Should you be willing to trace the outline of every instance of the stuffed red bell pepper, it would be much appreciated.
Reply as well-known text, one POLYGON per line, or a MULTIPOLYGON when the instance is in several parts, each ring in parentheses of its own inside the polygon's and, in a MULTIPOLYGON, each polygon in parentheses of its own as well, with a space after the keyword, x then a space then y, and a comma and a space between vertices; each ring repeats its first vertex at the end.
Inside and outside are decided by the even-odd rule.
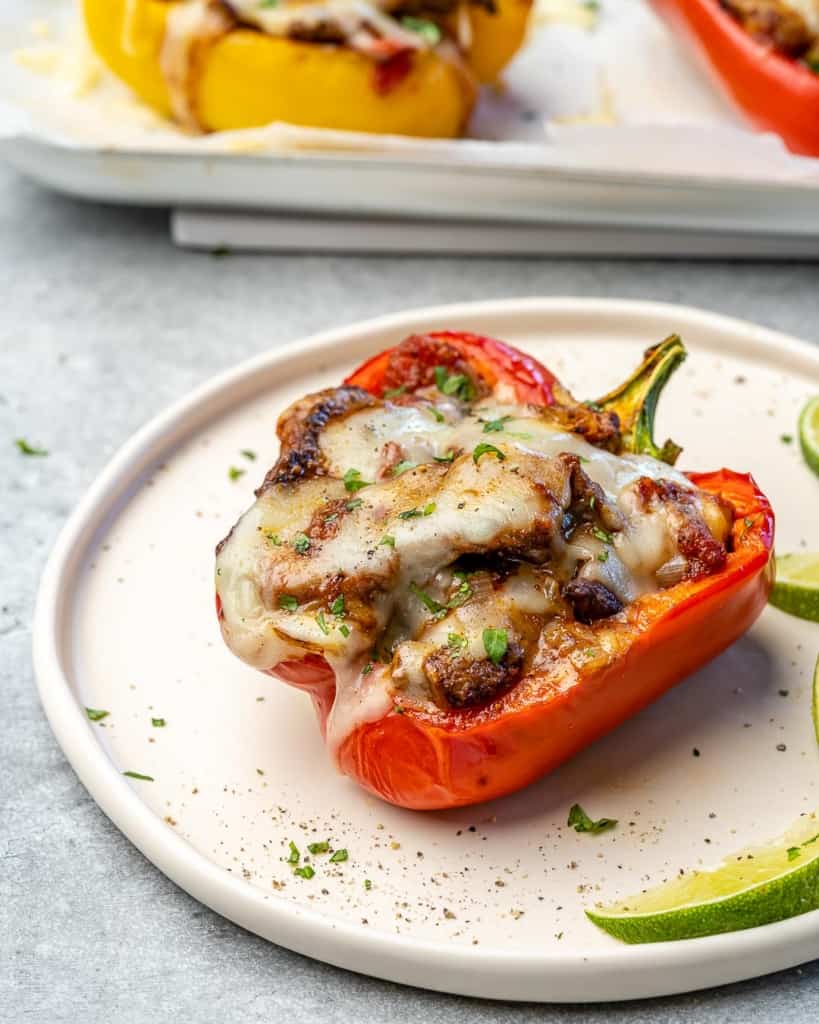
POLYGON ((792 152, 819 157, 819 3, 815 0, 651 0, 652 5, 674 30, 691 44, 705 60, 726 92, 757 127, 778 134, 792 152))
POLYGON ((225 641, 243 661, 309 692, 338 769, 389 802, 416 809, 461 806, 509 793, 537 778, 627 718, 728 646, 750 626, 764 606, 769 588, 774 514, 750 476, 729 471, 682 474, 672 466, 680 450, 673 442, 655 445, 652 426, 658 394, 686 352, 676 335, 649 351, 642 366, 619 388, 595 402, 579 403, 539 362, 498 341, 467 333, 438 332, 412 337, 365 363, 340 386, 306 396, 283 413, 277 427, 281 451, 248 510, 217 550, 217 608, 225 641))

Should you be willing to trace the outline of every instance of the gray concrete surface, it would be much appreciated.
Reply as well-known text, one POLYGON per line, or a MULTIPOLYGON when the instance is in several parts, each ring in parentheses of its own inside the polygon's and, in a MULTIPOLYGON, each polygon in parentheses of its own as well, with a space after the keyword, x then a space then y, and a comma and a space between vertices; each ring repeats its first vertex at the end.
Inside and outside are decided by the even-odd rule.
POLYGON ((102 465, 134 429, 196 383, 252 353, 319 328, 412 305, 500 296, 558 294, 625 296, 679 301, 738 315, 819 341, 819 265, 714 265, 517 260, 348 259, 309 257, 213 257, 176 251, 168 242, 166 214, 80 205, 49 195, 0 168, 0 624, 0 692, 3 704, 0 756, 0 1015, 2 1021, 138 1024, 175 1019, 190 1024, 255 1021, 332 1024, 349 1020, 460 1024, 590 1021, 679 1022, 816 1021, 819 1017, 819 962, 770 977, 704 993, 611 1007, 542 1007, 480 1002, 422 992, 349 974, 269 945, 202 908, 152 867, 103 816, 79 783, 49 731, 36 696, 30 661, 30 621, 39 573, 60 525, 102 465), (12 442, 22 436, 51 450, 48 458, 24 458, 12 442))

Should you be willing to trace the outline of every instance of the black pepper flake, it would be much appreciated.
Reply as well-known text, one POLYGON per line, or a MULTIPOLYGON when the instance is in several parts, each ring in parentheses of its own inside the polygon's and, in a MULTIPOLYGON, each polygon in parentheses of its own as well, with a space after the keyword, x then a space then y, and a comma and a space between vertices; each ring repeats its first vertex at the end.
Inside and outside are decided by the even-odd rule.
POLYGON ((778 743, 776 747, 777 751, 783 752, 787 750, 786 744, 782 743, 778 743))
POLYGON ((694 757, 701 757, 700 750, 696 747, 692 749, 692 753, 694 757))

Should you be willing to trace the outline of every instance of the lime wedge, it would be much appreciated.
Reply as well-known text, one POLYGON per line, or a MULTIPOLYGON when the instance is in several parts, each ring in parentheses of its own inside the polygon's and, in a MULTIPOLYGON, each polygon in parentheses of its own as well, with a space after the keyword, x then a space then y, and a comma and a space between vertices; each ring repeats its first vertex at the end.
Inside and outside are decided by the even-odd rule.
POLYGON ((776 581, 769 599, 771 604, 792 615, 812 621, 819 621, 819 553, 796 553, 776 557, 776 581))
POLYGON ((802 817, 786 835, 770 846, 746 849, 728 857, 713 871, 691 873, 617 904, 586 911, 588 917, 598 926, 616 938, 629 943, 658 942, 692 938, 751 928, 781 920, 819 908, 819 815, 813 813, 802 817))
POLYGON ((807 402, 800 415, 798 425, 800 445, 805 459, 812 470, 819 476, 819 394, 807 402))

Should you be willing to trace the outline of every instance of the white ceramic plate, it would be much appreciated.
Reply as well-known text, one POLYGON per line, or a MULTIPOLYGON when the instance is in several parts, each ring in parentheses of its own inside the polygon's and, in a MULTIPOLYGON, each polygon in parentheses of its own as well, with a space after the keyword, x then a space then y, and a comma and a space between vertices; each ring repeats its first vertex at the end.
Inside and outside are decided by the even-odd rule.
POLYGON ((242 510, 276 452, 274 419, 292 397, 338 380, 358 361, 417 329, 453 327, 492 333, 539 355, 582 397, 602 393, 636 363, 642 348, 675 329, 683 334, 692 353, 665 396, 659 430, 685 443, 682 467, 751 469, 779 512, 779 550, 816 546, 816 483, 783 433, 793 433, 797 408, 819 388, 819 351, 752 325, 680 307, 604 300, 538 299, 419 310, 336 330, 254 359, 215 379, 144 428, 116 455, 65 527, 43 577, 33 636, 40 693, 55 734, 79 776, 105 812, 164 873, 213 909, 274 942, 353 970, 420 986, 484 997, 553 1001, 618 999, 676 992, 766 973, 819 956, 819 912, 745 932, 684 942, 632 947, 618 944, 586 921, 582 909, 600 898, 608 901, 776 834, 819 802, 817 751, 809 711, 809 675, 819 642, 819 629, 769 608, 746 638, 653 706, 538 784, 503 801, 459 811, 420 814, 388 807, 333 773, 305 697, 235 661, 221 643, 213 608, 212 549, 242 510), (349 850, 349 861, 335 866, 318 857, 313 880, 294 878, 285 860, 290 839, 301 848, 324 837, 349 850), (620 818, 618 829, 600 836, 578 835, 566 827, 567 808, 578 800, 590 813, 620 818), (111 711, 99 725, 88 722, 83 706, 111 711), (149 775, 156 781, 131 781, 120 774, 127 770, 149 775), (237 482, 228 479, 231 464, 248 470, 237 482), (259 452, 255 463, 239 455, 245 447, 259 452))

